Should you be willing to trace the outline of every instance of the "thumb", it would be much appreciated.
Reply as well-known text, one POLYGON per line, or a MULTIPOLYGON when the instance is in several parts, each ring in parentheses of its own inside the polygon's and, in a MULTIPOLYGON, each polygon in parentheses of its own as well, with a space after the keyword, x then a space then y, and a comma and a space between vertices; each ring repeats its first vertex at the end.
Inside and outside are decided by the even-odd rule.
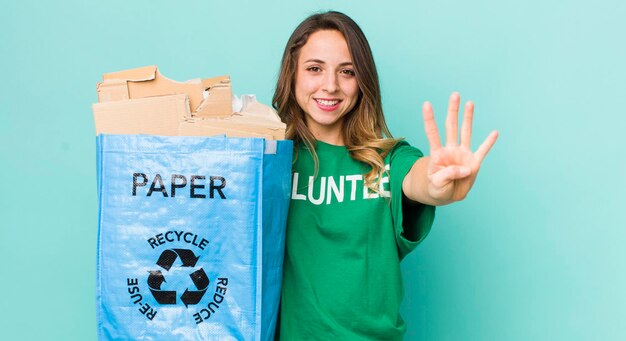
POLYGON ((463 166, 450 166, 443 168, 431 175, 431 180, 432 184, 437 188, 442 187, 455 180, 464 178, 470 175, 471 171, 469 167, 463 166))

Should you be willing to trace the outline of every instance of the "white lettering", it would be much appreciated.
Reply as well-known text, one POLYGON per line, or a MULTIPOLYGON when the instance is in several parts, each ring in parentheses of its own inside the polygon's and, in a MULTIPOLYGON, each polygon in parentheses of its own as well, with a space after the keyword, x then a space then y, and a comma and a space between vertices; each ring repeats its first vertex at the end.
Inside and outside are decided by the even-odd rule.
POLYGON ((292 200, 306 200, 306 196, 303 194, 299 194, 297 193, 298 185, 298 180, 299 174, 296 172, 295 171, 293 175, 292 192, 292 200))
POLYGON ((328 192, 326 203, 327 205, 330 204, 332 198, 332 194, 334 194, 338 202, 343 202, 344 198, 344 176, 340 176, 339 181, 339 188, 337 185, 335 181, 333 176, 329 176, 331 177, 328 177, 328 188, 327 192, 328 192))
POLYGON ((326 177, 321 177, 320 179, 320 183, 321 183, 319 196, 316 200, 313 196, 314 186, 314 177, 310 175, 309 180, 308 197, 310 202, 315 205, 319 205, 323 203, 325 195, 326 183, 326 177))
POLYGON ((362 175, 348 175, 347 177, 346 175, 346 180, 351 182, 351 193, 350 200, 352 201, 356 200, 356 194, 357 186, 356 181, 362 180, 362 175))
POLYGON ((346 175, 340 175, 337 180, 334 176, 324 177, 319 177, 319 192, 317 198, 314 195, 315 189, 315 177, 309 175, 308 184, 308 191, 303 189, 304 193, 298 193, 299 189, 304 186, 299 186, 299 173, 295 172, 293 174, 291 200, 307 200, 316 205, 320 205, 324 203, 329 206, 334 199, 339 203, 345 202, 347 193, 346 182, 350 182, 350 201, 357 201, 357 189, 363 188, 363 199, 371 199, 383 197, 387 198, 391 197, 389 173, 390 166, 385 164, 385 170, 387 171, 378 183, 377 191, 375 191, 365 185, 364 177, 360 174, 346 175))
MULTIPOLYGON (((389 177, 384 175, 379 184, 379 192, 381 197, 391 197, 391 194, 389 190, 385 190, 385 186, 384 185, 385 183, 389 184, 389 177)), ((387 171, 383 174, 388 174, 389 170, 390 170, 390 166, 388 164, 384 166, 387 171)))

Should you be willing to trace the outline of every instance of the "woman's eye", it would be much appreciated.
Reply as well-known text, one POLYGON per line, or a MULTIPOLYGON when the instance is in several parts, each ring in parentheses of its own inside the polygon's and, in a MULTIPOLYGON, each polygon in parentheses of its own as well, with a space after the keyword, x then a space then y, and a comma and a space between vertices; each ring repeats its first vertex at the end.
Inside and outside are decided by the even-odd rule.
POLYGON ((322 70, 319 67, 315 66, 310 66, 312 67, 308 67, 306 70, 314 72, 318 72, 322 70))
POLYGON ((355 76, 355 74, 354 70, 350 69, 344 69, 346 70, 342 70, 341 73, 342 73, 349 76, 355 76))

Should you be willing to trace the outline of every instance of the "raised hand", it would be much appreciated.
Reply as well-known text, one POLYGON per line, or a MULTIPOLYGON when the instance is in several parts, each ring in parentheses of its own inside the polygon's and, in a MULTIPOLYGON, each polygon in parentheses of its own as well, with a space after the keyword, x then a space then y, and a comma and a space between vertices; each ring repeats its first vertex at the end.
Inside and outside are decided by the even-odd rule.
POLYGON ((458 139, 458 115, 460 100, 460 95, 455 92, 450 97, 447 117, 445 126, 446 134, 446 144, 442 146, 432 107, 428 101, 423 104, 423 114, 425 130, 430 146, 430 156, 426 170, 428 181, 427 195, 435 202, 442 204, 458 201, 464 199, 470 190, 475 180, 483 160, 496 141, 498 135, 498 131, 492 131, 476 151, 472 153, 471 146, 472 124, 474 105, 470 100, 465 105, 460 137, 460 145, 458 139))

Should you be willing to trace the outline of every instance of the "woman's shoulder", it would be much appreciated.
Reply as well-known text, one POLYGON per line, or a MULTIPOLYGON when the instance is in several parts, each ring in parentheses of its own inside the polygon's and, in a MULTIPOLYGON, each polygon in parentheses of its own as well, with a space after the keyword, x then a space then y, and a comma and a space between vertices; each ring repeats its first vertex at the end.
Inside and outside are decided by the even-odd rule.
POLYGON ((424 155, 422 151, 416 147, 410 145, 410 143, 403 139, 396 139, 396 142, 386 155, 386 159, 389 159, 389 161, 393 161, 395 159, 409 157, 413 158, 417 157, 418 158, 424 155))

